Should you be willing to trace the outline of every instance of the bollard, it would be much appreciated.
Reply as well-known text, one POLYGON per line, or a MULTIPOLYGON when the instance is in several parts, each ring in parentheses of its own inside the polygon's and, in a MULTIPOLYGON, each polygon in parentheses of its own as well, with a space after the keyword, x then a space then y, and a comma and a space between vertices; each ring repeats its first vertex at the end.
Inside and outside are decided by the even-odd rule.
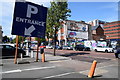
POLYGON ((23 54, 22 53, 20 54, 21 60, 23 60, 23 54))
POLYGON ((97 61, 95 59, 92 64, 91 68, 88 75, 89 78, 92 78, 94 74, 97 63, 97 61))
POLYGON ((29 57, 34 58, 34 53, 32 49, 31 54, 31 56, 29 57))
POLYGON ((40 54, 42 55, 42 62, 45 62, 45 53, 40 54))

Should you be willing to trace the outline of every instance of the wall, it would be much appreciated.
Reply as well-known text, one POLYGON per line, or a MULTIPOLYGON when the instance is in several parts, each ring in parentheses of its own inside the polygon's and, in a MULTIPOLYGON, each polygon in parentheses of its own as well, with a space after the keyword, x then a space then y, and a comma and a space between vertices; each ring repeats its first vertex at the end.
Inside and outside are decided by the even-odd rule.
POLYGON ((114 22, 108 23, 104 25, 104 29, 106 37, 106 39, 120 39, 120 21, 116 21, 114 22))

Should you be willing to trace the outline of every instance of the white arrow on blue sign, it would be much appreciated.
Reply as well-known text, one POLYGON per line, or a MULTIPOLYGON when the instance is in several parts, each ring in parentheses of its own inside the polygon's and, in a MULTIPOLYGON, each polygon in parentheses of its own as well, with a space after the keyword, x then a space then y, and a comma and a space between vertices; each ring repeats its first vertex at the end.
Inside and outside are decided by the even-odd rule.
POLYGON ((34 37, 45 38, 46 25, 47 9, 47 8, 30 2, 15 2, 14 15, 12 29, 12 35, 17 35, 29 37, 34 37))
POLYGON ((35 27, 33 25, 27 29, 25 28, 24 36, 25 35, 31 36, 31 34, 35 29, 35 27))

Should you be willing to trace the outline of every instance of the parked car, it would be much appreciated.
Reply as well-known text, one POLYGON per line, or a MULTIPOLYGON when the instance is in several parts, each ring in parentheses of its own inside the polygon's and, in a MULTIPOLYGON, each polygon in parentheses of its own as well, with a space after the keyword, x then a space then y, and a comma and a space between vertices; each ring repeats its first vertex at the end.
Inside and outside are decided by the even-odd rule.
POLYGON ((54 45, 56 50, 57 49, 60 49, 61 51, 62 47, 62 46, 57 45, 55 46, 54 44, 52 47, 52 49, 54 49, 54 45))
POLYGON ((75 50, 88 51, 90 51, 90 48, 83 45, 76 45, 75 48, 75 50))
POLYGON ((105 46, 98 46, 94 48, 94 52, 95 50, 96 52, 99 51, 108 53, 109 52, 113 52, 113 48, 105 46))
MULTIPOLYGON (((16 48, 10 45, 4 44, 0 44, 0 48, 2 51, 2 56, 15 56, 15 54, 16 48)), ((21 57, 21 53, 23 57, 26 55, 26 52, 22 49, 18 48, 18 57, 21 57)))
POLYGON ((62 49, 67 50, 72 50, 74 48, 71 46, 63 46, 62 49))
POLYGON ((116 46, 115 51, 114 49, 115 57, 120 59, 120 46, 116 46))
POLYGON ((52 49, 52 45, 47 45, 46 48, 51 49, 52 49))

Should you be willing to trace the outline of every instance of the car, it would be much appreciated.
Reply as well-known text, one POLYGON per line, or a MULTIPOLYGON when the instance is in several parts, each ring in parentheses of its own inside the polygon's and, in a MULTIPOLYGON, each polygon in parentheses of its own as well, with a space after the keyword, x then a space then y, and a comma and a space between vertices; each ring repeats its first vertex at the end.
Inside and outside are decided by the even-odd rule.
MULTIPOLYGON (((10 45, 4 44, 0 44, 0 48, 2 51, 2 57, 7 56, 15 56, 15 54, 16 48, 10 45)), ((23 58, 26 54, 26 53, 23 49, 19 48, 18 49, 18 57, 21 57, 21 53, 23 58)))
POLYGON ((97 51, 109 53, 107 52, 113 52, 113 48, 106 46, 98 46, 94 48, 94 51, 97 52, 97 51))
POLYGON ((114 49, 115 57, 119 59, 120 59, 120 46, 116 46, 115 51, 114 49))
POLYGON ((52 49, 54 49, 54 45, 55 47, 55 49, 57 49, 62 50, 62 46, 56 45, 56 47, 54 44, 52 47, 52 49))
POLYGON ((52 46, 51 45, 47 45, 46 48, 51 49, 52 49, 52 46))
POLYGON ((67 50, 72 50, 74 48, 71 46, 63 46, 62 49, 67 50))
POLYGON ((90 48, 83 45, 76 45, 74 49, 76 50, 85 51, 90 51, 90 48))

